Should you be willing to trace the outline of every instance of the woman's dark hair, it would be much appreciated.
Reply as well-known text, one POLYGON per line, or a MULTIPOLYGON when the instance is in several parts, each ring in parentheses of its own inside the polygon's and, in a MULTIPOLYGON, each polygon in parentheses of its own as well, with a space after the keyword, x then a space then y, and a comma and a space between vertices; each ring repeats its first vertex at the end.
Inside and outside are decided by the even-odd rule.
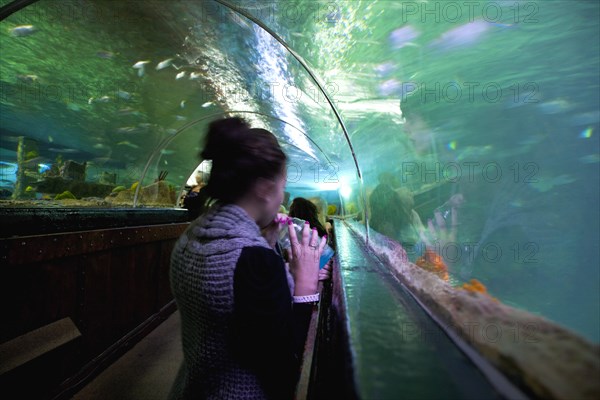
POLYGON ((319 221, 317 207, 313 203, 306 199, 301 197, 297 197, 292 201, 289 212, 288 216, 299 218, 309 222, 310 226, 316 228, 319 236, 323 236, 327 233, 325 229, 319 221))
POLYGON ((237 117, 232 117, 214 121, 209 125, 204 148, 200 155, 202 159, 213 161, 207 185, 201 189, 202 196, 225 204, 234 202, 243 196, 259 178, 272 179, 284 171, 286 157, 273 134, 265 129, 251 128, 245 120, 237 117))
POLYGON ((383 234, 391 238, 398 239, 397 234, 401 228, 411 223, 411 208, 405 207, 398 193, 391 188, 388 184, 381 183, 374 189, 369 198, 369 204, 371 211, 369 222, 370 227, 383 234))

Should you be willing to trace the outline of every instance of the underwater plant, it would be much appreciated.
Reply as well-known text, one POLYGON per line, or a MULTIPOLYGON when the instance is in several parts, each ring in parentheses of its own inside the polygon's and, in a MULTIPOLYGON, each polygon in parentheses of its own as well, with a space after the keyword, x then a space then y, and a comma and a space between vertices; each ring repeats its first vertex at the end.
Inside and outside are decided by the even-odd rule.
POLYGON ((168 171, 160 171, 159 174, 158 178, 154 181, 157 182, 164 181, 166 178, 168 174, 168 171))
POLYGON ((27 161, 28 160, 31 160, 39 156, 39 155, 38 151, 33 150, 28 152, 27 152, 25 157, 27 161))
POLYGON ((72 199, 76 199, 76 197, 69 191, 65 191, 55 196, 55 200, 72 199))
MULTIPOLYGON (((115 187, 112 191, 112 193, 117 193, 122 191, 127 190, 125 186, 119 186, 115 187)), ((133 190, 133 187, 132 188, 133 190)))

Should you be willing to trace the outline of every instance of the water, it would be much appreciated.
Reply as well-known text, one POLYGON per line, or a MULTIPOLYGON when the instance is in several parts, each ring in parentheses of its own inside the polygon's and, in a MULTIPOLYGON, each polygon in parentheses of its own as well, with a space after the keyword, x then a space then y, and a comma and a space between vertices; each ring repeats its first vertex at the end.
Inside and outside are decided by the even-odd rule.
POLYGON ((399 398, 420 399, 497 399, 501 398, 469 360, 459 351, 438 326, 433 323, 394 279, 387 268, 366 253, 347 227, 340 223, 336 227, 338 245, 347 304, 352 346, 357 366, 356 375, 360 395, 365 399, 395 399, 399 398))
MULTIPOLYGON (((74 194, 81 207, 90 204, 81 197, 101 197, 109 207, 116 198, 133 205, 134 185, 149 187, 161 176, 170 193, 178 193, 199 163, 197 157, 207 122, 232 111, 276 133, 289 157, 288 188, 294 197, 319 193, 347 212, 364 216, 364 194, 374 189, 382 172, 393 173, 399 186, 424 194, 422 221, 434 218, 432 210, 448 201, 432 189, 449 184, 451 193, 465 196, 455 233, 446 243, 446 256, 453 280, 480 279, 499 300, 555 320, 597 343, 600 339, 599 215, 598 206, 600 106, 598 4, 592 1, 551 1, 479 2, 471 17, 463 7, 460 16, 445 2, 358 1, 346 2, 238 2, 239 7, 267 25, 307 62, 341 114, 362 174, 362 186, 358 177, 354 158, 333 110, 313 79, 287 50, 251 21, 216 3, 175 2, 51 1, 39 2, 1 22, 0 97, 0 152, 3 205, 65 206, 65 201, 53 200, 58 192, 38 189, 41 165, 57 166, 68 160, 86 164, 86 183, 124 188, 123 194, 74 194), (33 140, 21 201, 10 200, 16 182, 17 145, 20 135, 33 140), (139 61, 150 61, 140 76, 139 61), (171 59, 169 67, 157 69, 159 63, 171 59), (13 29, 31 24, 36 30, 13 29)), ((152 200, 141 191, 139 205, 172 207, 177 203, 168 196, 152 200)))

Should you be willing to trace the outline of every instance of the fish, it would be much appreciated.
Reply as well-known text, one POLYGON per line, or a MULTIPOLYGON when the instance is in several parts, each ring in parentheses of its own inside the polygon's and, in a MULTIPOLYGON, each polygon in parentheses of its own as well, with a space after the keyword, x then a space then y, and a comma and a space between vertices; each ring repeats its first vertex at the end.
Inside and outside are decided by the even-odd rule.
POLYGON ((129 107, 127 107, 117 111, 117 113, 121 116, 129 116, 127 115, 141 116, 142 114, 141 112, 133 109, 129 107))
POLYGON ((180 103, 180 108, 183 108, 181 109, 185 108, 185 106, 186 100, 182 100, 180 103))
POLYGON ((163 155, 171 155, 176 153, 174 152, 176 151, 172 150, 163 149, 159 152, 163 155))
POLYGON ((126 100, 130 100, 132 96, 130 93, 122 90, 118 90, 116 95, 122 99, 126 100))
POLYGON ((170 66, 172 62, 173 58, 169 58, 158 63, 156 67, 156 70, 161 70, 170 66))
POLYGON ((580 131, 579 137, 582 138, 590 138, 592 137, 593 129, 592 127, 588 127, 581 132, 580 131))
POLYGON ((14 142, 16 143, 20 141, 20 137, 14 136, 5 135, 1 134, 0 137, 1 141, 8 142, 14 142))
POLYGON ((37 75, 31 74, 20 74, 16 76, 19 81, 30 84, 35 82, 39 80, 39 78, 37 75))
POLYGON ((584 125, 597 124, 600 120, 600 111, 596 110, 597 111, 591 111, 577 114, 571 117, 570 120, 571 124, 577 126, 584 125))
POLYGON ((71 102, 67 103, 67 108, 70 110, 75 111, 77 112, 81 110, 81 109, 76 103, 72 103, 71 102))
POLYGON ((201 105, 202 108, 206 108, 214 104, 212 103, 214 102, 207 102, 201 105))
POLYGON ((522 140, 517 143, 520 145, 525 146, 534 145, 540 143, 546 138, 542 135, 532 135, 534 136, 529 136, 522 140))
POLYGON ((489 30, 490 24, 481 20, 477 20, 470 22, 449 30, 444 33, 430 44, 436 47, 444 49, 449 49, 474 44, 481 38, 483 34, 489 30))
POLYGON ((96 53, 96 55, 99 57, 105 59, 111 59, 113 58, 115 54, 113 52, 102 50, 101 50, 96 53))
POLYGON ((139 127, 143 129, 148 129, 153 125, 150 123, 139 123, 138 126, 139 127))
POLYGON ((30 35, 37 31, 37 29, 32 25, 20 25, 9 30, 12 35, 16 37, 22 37, 30 35))
POLYGON ((51 169, 51 165, 45 164, 43 163, 39 163, 41 164, 38 164, 39 169, 38 171, 39 173, 43 173, 51 169))
POLYGON ((135 69, 138 69, 138 76, 141 77, 144 75, 145 71, 145 65, 151 62, 148 60, 142 60, 144 61, 139 61, 135 63, 132 67, 135 69))
POLYGON ((81 151, 76 149, 70 148, 49 148, 48 150, 52 152, 63 153, 73 154, 74 153, 78 153, 81 151))
POLYGON ((51 143, 54 141, 54 140, 52 136, 48 135, 48 142, 51 143))
POLYGON ((393 72, 396 68, 395 64, 391 62, 385 62, 385 63, 375 66, 374 69, 380 76, 384 76, 388 75, 393 72))
POLYGON ((177 134, 177 129, 171 128, 169 129, 167 129, 166 132, 167 134, 174 135, 176 132, 177 134))
POLYGON ((537 179, 537 182, 533 182, 528 185, 532 186, 532 187, 540 192, 546 192, 557 186, 568 184, 575 182, 577 180, 569 175, 563 174, 555 177, 541 177, 537 179))
POLYGON ((541 103, 537 105, 541 112, 548 115, 552 114, 556 114, 568 111, 572 109, 573 105, 565 99, 559 98, 557 99, 541 103))
POLYGON ((187 117, 179 115, 176 115, 175 117, 177 121, 183 121, 187 120, 187 117))
POLYGON ((118 145, 127 146, 138 150, 139 146, 132 143, 128 141, 122 141, 116 144, 118 145))
POLYGON ((104 149, 108 147, 104 144, 98 143, 93 146, 94 149, 104 149))
POLYGON ((201 77, 201 73, 193 72, 191 72, 189 78, 190 80, 194 80, 199 78, 201 77))
POLYGON ((410 25, 406 25, 391 32, 389 39, 394 49, 400 49, 406 46, 410 43, 415 44, 411 42, 420 36, 420 32, 415 29, 410 25))
POLYGON ((379 93, 383 96, 388 96, 400 92, 402 88, 402 84, 397 80, 392 78, 392 79, 387 80, 380 84, 378 88, 379 89, 379 93))
POLYGON ((137 127, 131 126, 124 126, 126 127, 121 127, 117 129, 117 132, 123 134, 130 134, 137 133, 139 132, 137 127))
POLYGON ((460 161, 468 160, 466 161, 478 160, 490 154, 495 148, 491 145, 487 145, 483 146, 469 146, 465 147, 463 151, 462 150, 456 159, 460 161))
POLYGON ((146 64, 150 63, 152 61, 146 60, 142 60, 144 61, 139 61, 135 63, 132 67, 135 69, 143 68, 146 64))
POLYGON ((103 96, 100 98, 96 98, 92 97, 88 99, 88 104, 96 103, 97 102, 102 103, 106 103, 110 101, 111 100, 109 96, 103 96))
POLYGON ((177 80, 181 79, 185 77, 186 73, 187 72, 183 71, 177 74, 175 79, 177 80))
POLYGON ((108 157, 98 157, 93 159, 92 158, 93 163, 99 166, 103 165, 109 162, 113 161, 112 158, 108 157))
POLYGON ((600 154, 596 153, 597 154, 591 154, 584 156, 580 157, 579 160, 581 163, 588 164, 599 163, 600 161, 600 154))

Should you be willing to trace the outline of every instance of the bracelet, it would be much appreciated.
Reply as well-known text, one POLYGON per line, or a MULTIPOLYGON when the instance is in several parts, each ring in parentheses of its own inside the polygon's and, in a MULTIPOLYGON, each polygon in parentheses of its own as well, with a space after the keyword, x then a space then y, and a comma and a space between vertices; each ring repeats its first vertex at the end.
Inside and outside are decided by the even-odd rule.
POLYGON ((319 302, 320 297, 320 293, 316 293, 316 294, 304 296, 293 296, 293 302, 296 303, 309 303, 313 302, 314 303, 319 302))

